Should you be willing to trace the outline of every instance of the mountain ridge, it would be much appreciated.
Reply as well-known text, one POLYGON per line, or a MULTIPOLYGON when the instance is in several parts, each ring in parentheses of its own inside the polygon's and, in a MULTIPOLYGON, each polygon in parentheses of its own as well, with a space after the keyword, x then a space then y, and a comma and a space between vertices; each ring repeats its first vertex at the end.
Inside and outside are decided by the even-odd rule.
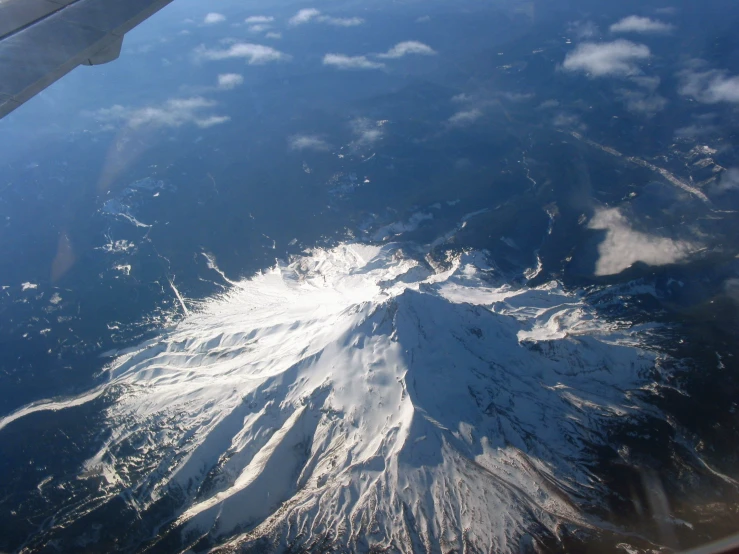
POLYGON ((602 484, 590 473, 581 446, 605 441, 604 422, 641 413, 642 407, 632 392, 639 389, 657 357, 625 328, 600 319, 581 297, 552 282, 531 288, 508 285, 480 252, 459 253, 445 271, 434 270, 393 244, 378 246, 344 244, 329 250, 318 250, 237 284, 222 296, 205 303, 170 332, 114 359, 109 368, 110 385, 121 392, 106 412, 112 434, 100 451, 87 461, 79 478, 102 480, 102 505, 121 495, 142 514, 168 501, 178 505, 176 519, 160 527, 152 549, 203 551, 224 543, 239 551, 266 539, 276 551, 307 544, 316 537, 329 537, 336 547, 351 551, 383 550, 439 552, 463 548, 511 552, 561 534, 564 528, 596 528, 604 524, 583 511, 583 504, 597 503, 602 484))

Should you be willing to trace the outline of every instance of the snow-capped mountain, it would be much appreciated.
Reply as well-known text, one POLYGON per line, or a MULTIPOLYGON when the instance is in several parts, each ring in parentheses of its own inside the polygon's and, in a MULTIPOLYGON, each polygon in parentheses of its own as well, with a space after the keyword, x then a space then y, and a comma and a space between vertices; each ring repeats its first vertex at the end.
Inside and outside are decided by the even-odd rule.
POLYGON ((404 253, 398 245, 372 246, 349 244, 314 252, 233 286, 227 294, 202 304, 171 331, 117 357, 109 367, 110 383, 97 391, 72 401, 29 407, 25 412, 76 405, 105 393, 116 395, 106 414, 112 434, 98 454, 87 461, 80 478, 103 482, 98 506, 121 495, 132 509, 145 513, 165 501, 176 503, 176 519, 158 530, 159 535, 177 542, 183 551, 190 545, 245 545, 267 539, 278 551, 289 545, 307 545, 321 537, 354 552, 383 547, 402 552, 440 552, 472 546, 487 551, 518 551, 533 528, 556 535, 562 523, 595 528, 599 523, 583 513, 582 504, 598 504, 601 485, 587 472, 581 441, 599 442, 604 421, 641 410, 629 392, 643 386, 646 373, 659 361, 655 354, 639 346, 638 334, 600 320, 582 299, 552 283, 534 288, 508 286, 482 253, 460 254, 441 269, 404 253))

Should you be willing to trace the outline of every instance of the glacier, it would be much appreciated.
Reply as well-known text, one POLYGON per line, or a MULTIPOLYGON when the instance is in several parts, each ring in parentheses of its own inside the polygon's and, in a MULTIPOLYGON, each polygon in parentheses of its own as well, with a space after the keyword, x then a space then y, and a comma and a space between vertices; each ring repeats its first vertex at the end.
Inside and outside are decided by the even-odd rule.
MULTIPOLYGON (((557 281, 531 287, 502 275, 484 252, 456 252, 439 264, 422 251, 393 243, 381 245, 347 244, 312 251, 232 285, 225 294, 191 305, 190 314, 160 336, 113 357, 105 385, 78 398, 35 404, 1 420, 0 428, 29 413, 80 405, 106 394, 115 398, 104 408, 109 434, 102 448, 86 461, 76 480, 100 482, 97 500, 84 505, 85 514, 120 497, 143 518, 167 502, 176 514, 156 528, 152 541, 175 541, 180 551, 271 549, 306 548, 320 538, 348 551, 446 552, 451 550, 517 552, 544 534, 557 538, 563 529, 608 527, 583 507, 601 503, 605 486, 589 471, 584 445, 605 442, 608 423, 645 411, 637 395, 662 356, 648 346, 638 328, 601 319, 580 292, 566 291, 557 281)), ((81 514, 75 510, 56 516, 55 525, 66 526, 81 514)))

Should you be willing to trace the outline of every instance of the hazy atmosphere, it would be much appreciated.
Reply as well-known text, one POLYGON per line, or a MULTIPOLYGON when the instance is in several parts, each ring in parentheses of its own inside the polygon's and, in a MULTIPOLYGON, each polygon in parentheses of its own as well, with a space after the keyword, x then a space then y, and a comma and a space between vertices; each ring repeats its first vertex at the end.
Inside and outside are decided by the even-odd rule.
POLYGON ((739 7, 729 0, 606 3, 589 0, 174 1, 126 34, 119 60, 74 70, 0 121, 0 552, 665 552, 697 546, 736 532, 739 503, 739 364, 739 150, 739 7))

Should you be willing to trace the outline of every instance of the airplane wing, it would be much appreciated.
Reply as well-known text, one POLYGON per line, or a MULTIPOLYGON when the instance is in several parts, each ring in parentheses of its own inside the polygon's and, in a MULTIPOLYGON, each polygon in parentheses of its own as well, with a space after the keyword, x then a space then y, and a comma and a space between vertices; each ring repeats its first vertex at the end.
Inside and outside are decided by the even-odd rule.
POLYGON ((119 55, 125 34, 173 0, 0 0, 0 119, 79 65, 95 65, 115 60, 119 55))

